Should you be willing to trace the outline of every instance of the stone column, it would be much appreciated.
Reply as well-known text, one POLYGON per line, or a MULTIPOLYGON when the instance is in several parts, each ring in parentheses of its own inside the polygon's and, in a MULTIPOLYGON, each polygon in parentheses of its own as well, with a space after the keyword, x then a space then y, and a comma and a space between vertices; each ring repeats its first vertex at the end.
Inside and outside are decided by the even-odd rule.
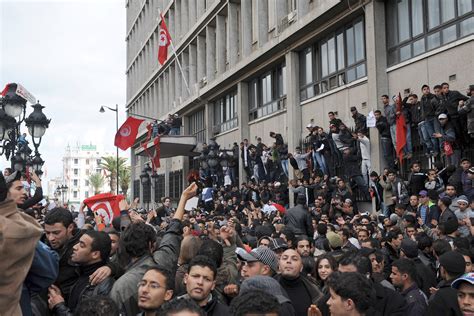
MULTIPOLYGON (((286 69, 286 80, 287 102, 286 107, 287 105, 288 143, 288 152, 293 153, 296 147, 299 145, 302 134, 302 113, 300 104, 299 83, 299 56, 297 52, 291 51, 285 55, 286 69)), ((293 168, 289 164, 289 171, 290 179, 293 178, 293 168)), ((289 195, 290 201, 290 205, 293 205, 293 195, 290 191, 289 195)))
MULTIPOLYGON (((369 111, 379 109, 383 112, 383 106, 379 100, 382 94, 388 94, 388 77, 386 72, 387 64, 385 23, 384 2, 372 1, 365 6, 365 29, 367 78, 368 76, 367 86, 369 111)), ((371 159, 372 169, 378 172, 385 166, 384 158, 379 145, 379 134, 376 128, 370 128, 371 152, 371 159)))
MULTIPOLYGON (((236 140, 238 144, 245 139, 249 139, 250 135, 248 123, 249 123, 249 90, 247 82, 242 81, 237 84, 237 104, 238 124, 238 128, 240 135, 240 139, 236 140)), ((239 185, 246 181, 246 174, 244 170, 243 163, 239 150, 239 185)))

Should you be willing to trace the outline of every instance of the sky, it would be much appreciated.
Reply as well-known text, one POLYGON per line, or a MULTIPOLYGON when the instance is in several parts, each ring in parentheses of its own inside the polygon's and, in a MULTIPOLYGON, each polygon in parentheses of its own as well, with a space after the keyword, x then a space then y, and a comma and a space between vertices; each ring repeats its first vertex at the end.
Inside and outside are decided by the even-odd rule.
MULTIPOLYGON (((51 122, 39 148, 42 158, 46 161, 43 170, 47 169, 47 176, 43 178, 45 188, 47 180, 62 175, 62 156, 67 145, 94 143, 111 152, 115 152, 113 141, 116 130, 115 123, 115 113, 111 111, 99 112, 101 104, 112 108, 119 104, 119 126, 125 119, 126 83, 125 0, 0 0, 0 90, 9 82, 21 83, 45 107, 44 112, 51 122)), ((2 156, 0 160, 0 169, 10 165, 2 156)), ((27 115, 33 110, 28 102, 27 115)), ((120 156, 129 157, 128 152, 121 152, 120 156)), ((28 132, 23 122, 23 132, 28 132)))

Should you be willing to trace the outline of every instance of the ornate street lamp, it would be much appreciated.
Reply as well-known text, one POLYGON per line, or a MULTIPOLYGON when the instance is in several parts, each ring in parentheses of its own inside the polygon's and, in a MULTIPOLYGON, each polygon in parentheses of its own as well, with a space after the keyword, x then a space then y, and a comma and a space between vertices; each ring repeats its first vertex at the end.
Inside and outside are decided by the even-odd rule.
POLYGON ((32 139, 36 152, 41 142, 41 138, 45 135, 46 130, 49 126, 51 119, 47 119, 46 115, 42 111, 43 107, 39 102, 32 106, 34 110, 25 120, 25 123, 28 128, 28 131, 32 138, 32 139), (38 143, 36 143, 35 139, 39 139, 38 143))
POLYGON ((25 164, 26 161, 25 160, 19 152, 17 152, 11 159, 12 165, 14 170, 21 172, 23 171, 25 164))
POLYGON ((142 186, 148 185, 150 183, 150 179, 149 172, 151 169, 147 164, 142 171, 142 172, 139 177, 140 177, 140 179, 142 186))
POLYGON ((7 115, 3 109, 0 109, 0 140, 10 140, 10 139, 9 135, 15 126, 16 122, 14 118, 10 116, 7 115))
POLYGON ((44 163, 44 161, 38 151, 35 155, 31 162, 32 164, 33 169, 38 176, 42 175, 43 174, 42 169, 42 167, 44 163))
POLYGON ((7 115, 13 118, 19 117, 23 112, 24 114, 26 107, 26 100, 16 94, 17 84, 13 83, 8 85, 8 90, 6 94, 3 99, 3 109, 7 115))

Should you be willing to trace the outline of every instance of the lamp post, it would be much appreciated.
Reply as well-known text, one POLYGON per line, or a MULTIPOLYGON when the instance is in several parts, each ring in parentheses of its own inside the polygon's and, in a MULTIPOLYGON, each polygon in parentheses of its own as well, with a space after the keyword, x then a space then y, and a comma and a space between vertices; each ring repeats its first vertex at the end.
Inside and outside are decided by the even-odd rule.
MULTIPOLYGON (((50 121, 43 112, 44 107, 38 102, 32 106, 33 110, 27 118, 26 115, 26 99, 17 94, 17 90, 25 92, 24 88, 14 83, 9 83, 5 89, 4 95, 0 100, 1 109, 0 110, 0 155, 4 155, 7 160, 11 159, 11 166, 13 170, 24 171, 26 166, 32 166, 38 175, 42 174, 41 169, 44 163, 40 156, 38 149, 41 143, 42 138, 49 126, 50 121), (28 145, 26 138, 26 134, 20 135, 20 127, 24 121, 31 137, 34 148, 34 155, 32 155, 33 151, 28 145)), ((34 97, 32 102, 35 102, 34 97)))
POLYGON ((62 198, 62 203, 64 206, 65 200, 65 196, 68 189, 67 185, 63 184, 64 185, 58 185, 57 189, 56 187, 56 192, 58 195, 60 194, 62 198))
MULTIPOLYGON (((120 148, 116 147, 116 193, 118 196, 119 192, 119 149, 120 148)), ((118 105, 117 103, 115 108, 113 108, 106 106, 101 106, 100 110, 100 113, 104 113, 106 108, 110 110, 115 112, 116 116, 116 133, 118 130, 118 105)))
POLYGON ((147 203, 147 206, 149 206, 150 198, 150 194, 149 190, 151 189, 150 184, 151 186, 150 179, 150 173, 152 170, 148 164, 147 164, 142 171, 142 172, 139 177, 140 177, 140 181, 142 185, 143 203, 147 203))

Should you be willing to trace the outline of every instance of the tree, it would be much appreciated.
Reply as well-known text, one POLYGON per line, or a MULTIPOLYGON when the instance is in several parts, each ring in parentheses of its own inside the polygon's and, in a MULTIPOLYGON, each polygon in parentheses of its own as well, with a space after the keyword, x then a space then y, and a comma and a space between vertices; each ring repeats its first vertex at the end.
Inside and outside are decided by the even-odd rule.
POLYGON ((94 173, 89 176, 89 181, 91 185, 94 189, 94 194, 98 194, 100 193, 100 189, 103 185, 104 184, 104 180, 103 176, 99 173, 94 173))
MULTIPOLYGON (((106 156, 108 157, 103 157, 101 158, 102 160, 100 164, 103 169, 107 171, 107 177, 109 181, 110 188, 112 193, 116 192, 117 184, 117 161, 116 157, 112 156, 106 156)), ((126 164, 127 160, 126 158, 119 157, 118 163, 119 171, 119 177, 121 172, 122 168, 127 168, 126 164)))
POLYGON ((127 192, 129 188, 131 178, 131 174, 130 167, 128 166, 126 166, 120 170, 119 171, 119 182, 122 193, 125 197, 127 194, 127 192))

